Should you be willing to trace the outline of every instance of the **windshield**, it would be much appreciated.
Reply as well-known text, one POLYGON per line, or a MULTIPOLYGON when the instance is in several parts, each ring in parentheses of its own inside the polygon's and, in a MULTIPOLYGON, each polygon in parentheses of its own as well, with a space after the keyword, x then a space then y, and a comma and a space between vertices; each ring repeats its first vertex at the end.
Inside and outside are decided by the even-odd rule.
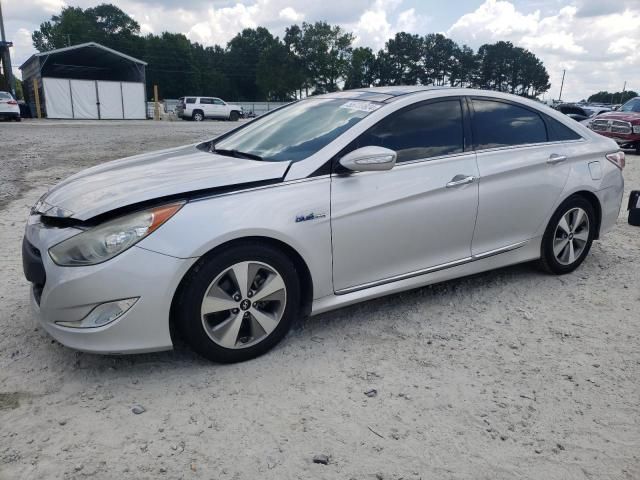
POLYGON ((247 126, 216 143, 213 149, 231 152, 239 152, 259 157, 267 161, 299 161, 314 154, 376 109, 380 108, 382 104, 371 102, 339 99, 308 99, 291 104, 261 118, 260 117, 247 126))
POLYGON ((622 107, 620 107, 619 111, 628 112, 639 112, 640 114, 640 98, 634 98, 625 103, 622 107))

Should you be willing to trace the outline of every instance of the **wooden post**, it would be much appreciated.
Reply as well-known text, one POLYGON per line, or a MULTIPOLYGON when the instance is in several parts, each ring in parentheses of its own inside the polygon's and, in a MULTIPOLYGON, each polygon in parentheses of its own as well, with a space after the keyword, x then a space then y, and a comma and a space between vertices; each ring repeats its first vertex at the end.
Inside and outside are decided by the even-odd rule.
POLYGON ((154 85, 154 120, 160 120, 160 116, 158 98, 158 89, 157 85, 154 85))
POLYGON ((39 94, 38 82, 36 78, 33 78, 34 97, 35 97, 36 108, 37 118, 40 119, 42 118, 40 101, 39 94))

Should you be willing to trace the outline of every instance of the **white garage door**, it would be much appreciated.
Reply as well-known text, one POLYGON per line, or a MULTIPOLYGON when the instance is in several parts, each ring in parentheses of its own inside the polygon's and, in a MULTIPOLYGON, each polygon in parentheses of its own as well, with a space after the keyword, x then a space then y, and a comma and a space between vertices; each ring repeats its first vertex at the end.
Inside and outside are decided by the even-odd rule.
POLYGON ((146 108, 144 92, 144 84, 140 83, 122 82, 122 97, 124 108, 124 119, 146 119, 146 108))
POLYGON ((43 86, 47 118, 73 119, 146 119, 144 83, 65 79, 50 78, 43 78, 43 86))
POLYGON ((71 90, 73 110, 73 117, 77 119, 99 119, 98 112, 96 86, 96 82, 89 80, 71 80, 71 90))
POLYGON ((103 81, 97 81, 98 91, 98 95, 100 103, 100 119, 123 119, 123 111, 121 89, 121 82, 103 81))
POLYGON ((69 80, 65 79, 49 78, 43 78, 43 89, 44 93, 46 114, 48 118, 65 119, 69 119, 73 118, 73 113, 71 101, 71 94, 69 80))

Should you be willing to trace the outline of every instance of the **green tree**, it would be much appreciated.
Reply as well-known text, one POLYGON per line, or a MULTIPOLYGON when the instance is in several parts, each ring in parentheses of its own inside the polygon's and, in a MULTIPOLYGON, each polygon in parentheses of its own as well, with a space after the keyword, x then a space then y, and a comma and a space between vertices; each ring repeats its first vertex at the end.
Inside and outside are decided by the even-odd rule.
POLYGON ((236 97, 244 100, 263 97, 267 93, 260 91, 257 79, 257 66, 262 56, 279 43, 279 39, 275 38, 266 28, 260 27, 254 29, 245 29, 228 42, 226 50, 226 73, 232 79, 236 97))
POLYGON ((140 28, 137 22, 116 6, 108 4, 103 4, 84 10, 79 7, 64 7, 59 15, 53 15, 50 21, 43 22, 37 30, 33 32, 32 37, 35 48, 41 52, 92 41, 100 43, 113 48, 123 49, 132 46, 132 39, 139 34, 140 28))
MULTIPOLYGON (((217 46, 207 47, 196 43, 192 45, 193 64, 192 67, 197 76, 195 90, 188 94, 214 96, 230 99, 233 98, 234 92, 230 78, 225 74, 226 68, 226 53, 223 47, 217 46)), ((184 88, 181 93, 176 93, 171 96, 178 97, 185 94, 184 88)))
MULTIPOLYGON (((482 45, 477 54, 465 44, 461 46, 441 34, 429 34, 423 37, 401 31, 387 41, 384 48, 375 54, 369 47, 352 48, 354 36, 340 27, 323 22, 289 26, 282 40, 261 27, 246 29, 239 33, 224 46, 205 46, 192 42, 182 34, 169 33, 141 36, 139 24, 118 7, 106 3, 90 8, 65 7, 32 34, 34 45, 40 52, 90 41, 99 43, 148 62, 147 73, 147 89, 150 94, 154 84, 158 85, 162 98, 173 98, 185 95, 213 95, 233 100, 288 100, 310 94, 334 91, 342 88, 359 88, 371 85, 402 85, 427 84, 461 86, 476 86, 528 96, 535 96, 549 89, 549 76, 542 62, 532 53, 509 42, 482 45)), ((599 92, 601 101, 623 101, 636 92, 615 93, 599 92)))
POLYGON ((344 88, 348 89, 368 87, 374 84, 377 76, 376 67, 376 57, 371 48, 367 47, 358 47, 353 50, 351 58, 351 63, 347 71, 344 88))
POLYGON ((304 83, 306 88, 313 88, 315 93, 331 92, 337 90, 340 81, 344 80, 348 72, 352 52, 353 34, 346 32, 339 26, 332 26, 325 22, 318 22, 311 24, 304 22, 301 28, 295 25, 288 28, 285 37, 285 42, 300 59, 304 74, 304 83))
POLYGON ((76 44, 92 41, 101 41, 103 36, 98 30, 94 21, 79 7, 64 7, 59 15, 53 15, 50 21, 46 21, 41 24, 39 28, 32 33, 32 38, 34 46, 40 52, 56 49, 76 44))
POLYGON ((200 82, 200 71, 201 65, 195 60, 193 44, 182 34, 176 34, 165 32, 160 35, 149 35, 145 37, 143 59, 149 63, 146 70, 147 84, 147 92, 151 96, 153 85, 158 85, 160 98, 175 98, 187 94, 196 95, 200 93, 205 95, 200 82))
POLYGON ((613 104, 620 103, 624 103, 630 99, 638 96, 637 92, 630 90, 631 91, 619 92, 615 92, 601 91, 588 97, 588 102, 601 103, 608 103, 613 104))
POLYGON ((300 79, 298 65, 295 57, 287 48, 285 44, 278 41, 268 47, 261 56, 257 66, 257 85, 261 93, 261 98, 272 101, 289 101, 296 98, 296 92, 299 88, 300 84, 300 79))
POLYGON ((467 86, 472 84, 478 68, 476 55, 472 49, 466 45, 456 46, 454 50, 450 70, 449 82, 451 86, 467 86))
POLYGON ((452 70, 455 63, 455 57, 457 46, 454 41, 439 33, 426 35, 423 40, 423 52, 422 57, 423 69, 420 76, 420 79, 423 84, 446 85, 447 81, 452 75, 452 70))
POLYGON ((513 93, 526 96, 536 96, 546 91, 550 88, 548 72, 540 60, 532 53, 520 47, 516 47, 510 42, 500 41, 494 44, 485 44, 480 47, 477 55, 478 69, 475 81, 477 87, 513 93))
POLYGON ((86 9, 84 13, 104 35, 120 35, 129 36, 138 35, 140 31, 140 26, 136 21, 119 8, 111 4, 102 4, 95 7, 86 9))
POLYGON ((423 42, 420 36, 403 32, 399 32, 393 38, 388 40, 385 45, 386 57, 384 60, 389 70, 390 83, 394 85, 413 85, 417 84, 423 69, 421 61, 423 42))

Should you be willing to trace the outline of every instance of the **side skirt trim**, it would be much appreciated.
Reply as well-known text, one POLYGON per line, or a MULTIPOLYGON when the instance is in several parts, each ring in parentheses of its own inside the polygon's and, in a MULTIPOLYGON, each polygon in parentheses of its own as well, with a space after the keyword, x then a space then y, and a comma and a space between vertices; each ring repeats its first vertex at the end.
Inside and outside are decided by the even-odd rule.
POLYGON ((391 283, 439 271, 469 263, 514 250, 525 246, 530 240, 526 240, 521 242, 474 255, 458 260, 398 275, 384 279, 355 286, 335 291, 335 295, 343 295, 370 288, 391 283))

